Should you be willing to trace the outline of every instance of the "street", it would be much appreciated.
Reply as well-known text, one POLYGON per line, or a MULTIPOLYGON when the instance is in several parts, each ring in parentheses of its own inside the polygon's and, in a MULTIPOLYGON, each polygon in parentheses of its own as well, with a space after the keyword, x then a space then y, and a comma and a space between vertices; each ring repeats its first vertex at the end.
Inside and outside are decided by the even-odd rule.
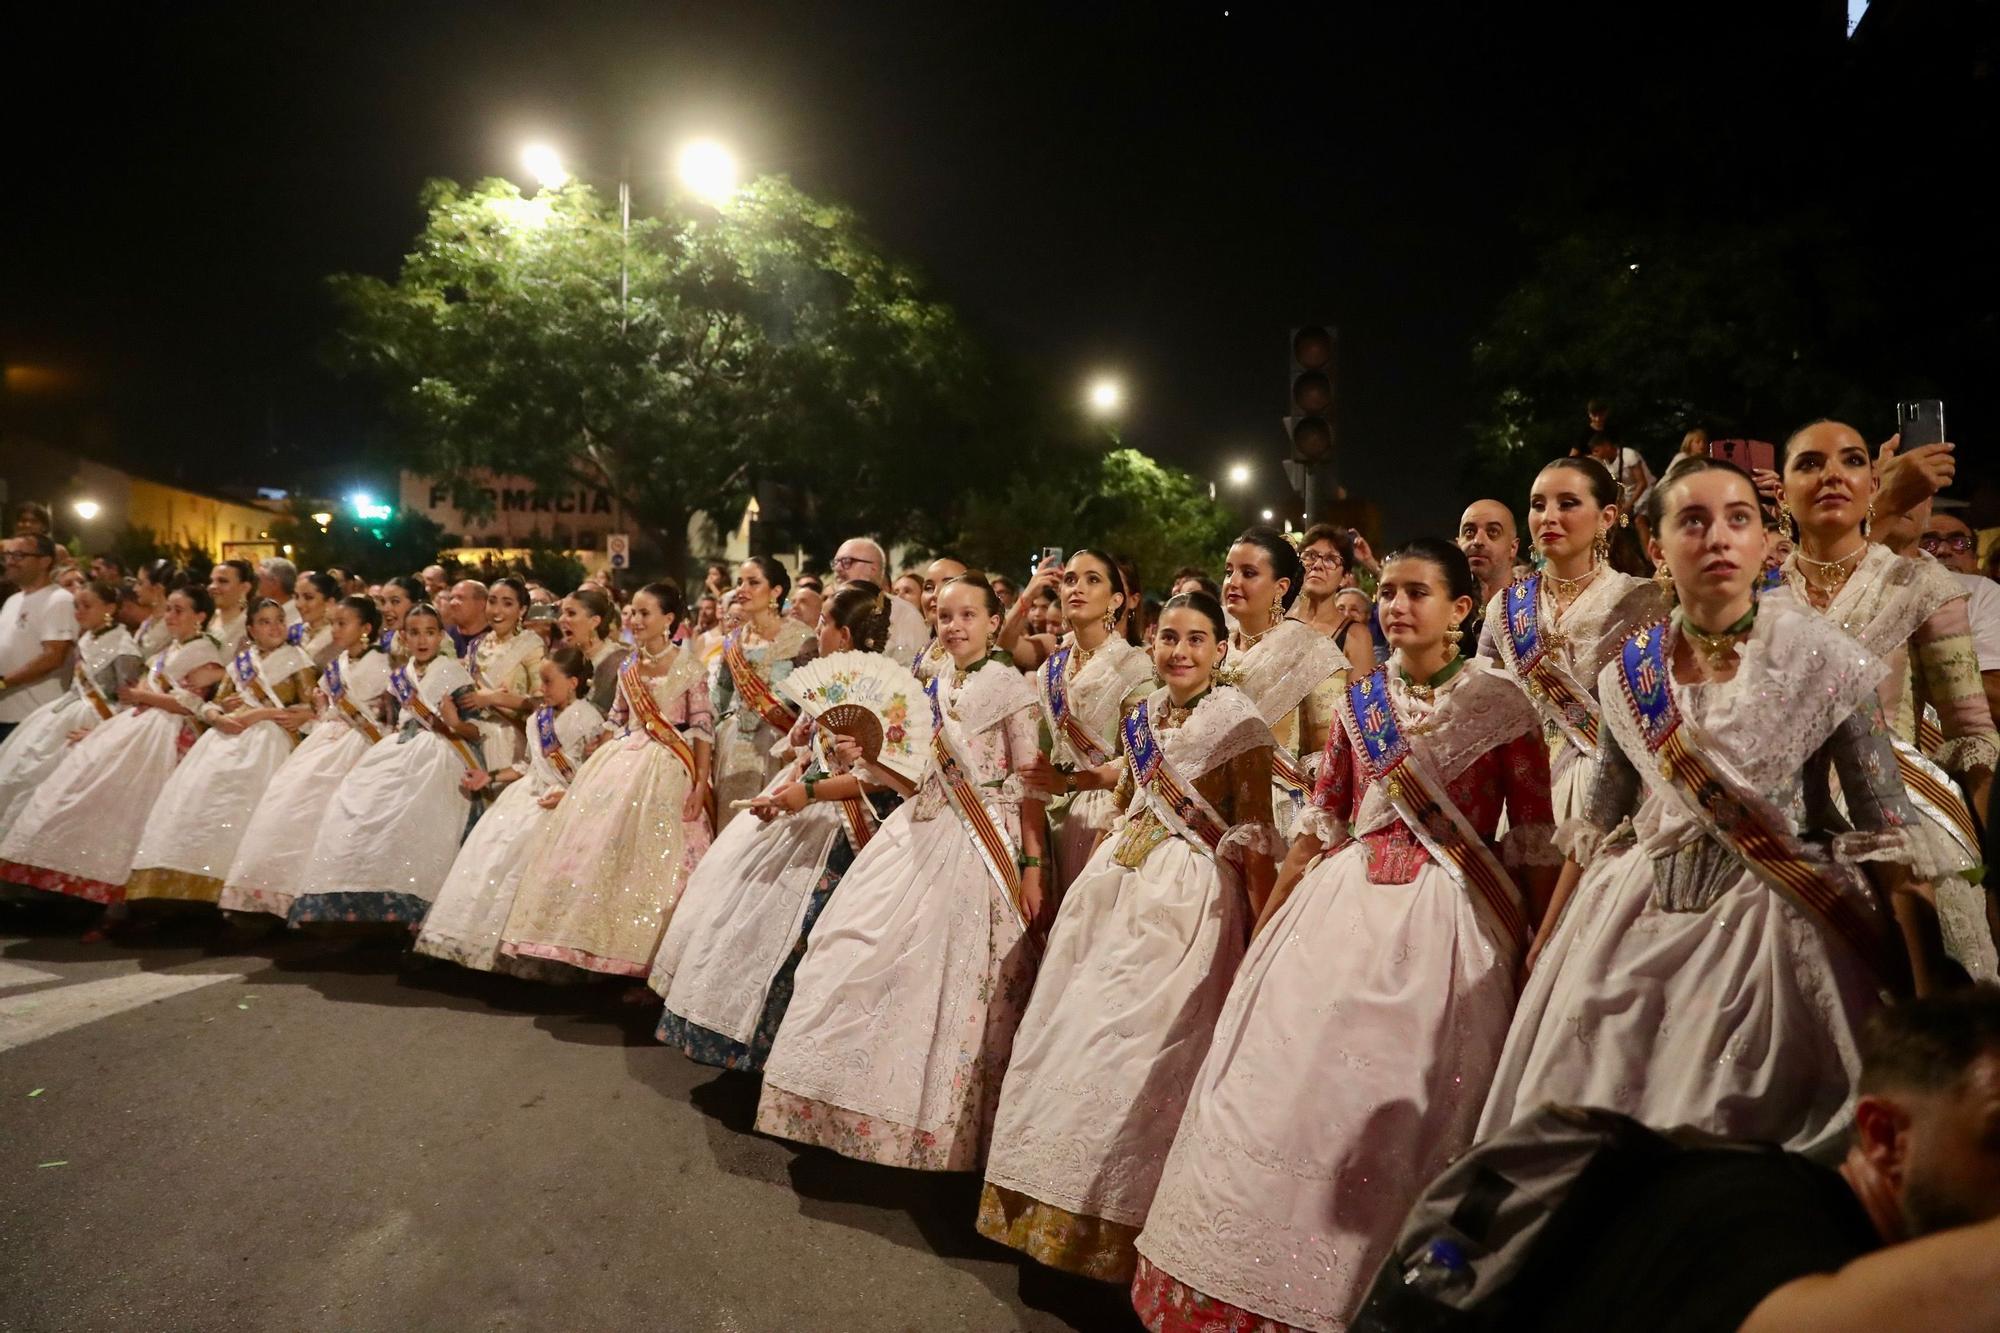
POLYGON ((393 949, 282 935, 242 945, 211 922, 189 922, 137 948, 77 942, 71 925, 0 905, 0 1128, 0 1330, 532 1329, 823 1330, 1136 1329, 1122 1290, 1025 1267, 975 1233, 976 1176, 929 1176, 868 1166, 752 1134, 757 1081, 696 1065, 650 1040, 655 1007, 621 1004, 622 983, 545 987, 420 962, 393 949))

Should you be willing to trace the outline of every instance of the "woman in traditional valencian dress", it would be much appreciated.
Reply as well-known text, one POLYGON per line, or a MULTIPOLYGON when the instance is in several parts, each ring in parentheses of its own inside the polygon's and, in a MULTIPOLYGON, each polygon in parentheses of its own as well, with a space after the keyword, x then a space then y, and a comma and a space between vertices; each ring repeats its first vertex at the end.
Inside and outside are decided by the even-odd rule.
POLYGON ((270 780, 245 832, 217 904, 226 912, 269 913, 284 921, 311 861, 314 842, 343 778, 386 733, 390 658, 375 646, 381 633, 381 608, 367 596, 349 596, 337 601, 330 617, 332 651, 321 675, 315 699, 319 711, 312 729, 270 780))
POLYGON ((1905 984, 1909 966, 1895 928, 1931 870, 1898 774, 1876 693, 1886 665, 1822 618, 1783 599, 1755 599, 1765 545, 1757 494, 1747 474, 1717 459, 1680 458, 1657 487, 1653 526, 1679 602, 1670 623, 1636 630, 1600 676, 1605 740, 1580 815, 1558 835, 1569 857, 1480 1127, 1488 1135, 1545 1103, 1600 1105, 1658 1126, 1689 1125, 1721 1135, 1821 1153, 1843 1144, 1859 1065, 1855 1035, 1887 986, 1905 984), (1835 811, 1827 780, 1830 766, 1847 802, 1846 820, 1835 811), (1637 841, 1609 839, 1629 819, 1637 841))
POLYGON ((1114 737, 1122 711, 1152 684, 1153 666, 1145 650, 1128 641, 1117 629, 1129 601, 1117 562, 1101 551, 1085 549, 1075 552, 1059 570, 1052 566, 1032 579, 1016 605, 1024 608, 1046 587, 1060 587, 1069 633, 1059 640, 1049 638, 1036 649, 1046 649, 1033 676, 1042 712, 1041 723, 1047 737, 1047 758, 1023 776, 1066 797, 1050 809, 1057 899, 1090 859, 1118 812, 1109 790, 1077 786, 1076 774, 1108 764, 1115 752, 1114 737))
POLYGON ((783 615, 783 601, 789 590, 789 575, 780 561, 755 555, 740 565, 736 590, 744 615, 744 625, 726 639, 713 679, 717 729, 715 753, 716 831, 723 831, 738 813, 731 804, 758 795, 791 758, 784 743, 798 715, 774 690, 776 683, 816 654, 816 642, 811 628, 783 615))
POLYGON ((1784 595, 1819 613, 1888 665, 1879 693, 1900 769, 1937 874, 1933 885, 1948 951, 1978 980, 2000 979, 1983 891, 1962 876, 1982 860, 1978 823, 1969 811, 1986 811, 1996 756, 1996 737, 1971 636, 1966 585, 1926 552, 1900 557, 1867 539, 1866 522, 1878 483, 1866 444, 1847 426, 1825 421, 1801 429, 1785 444, 1783 459, 1784 508, 1797 523, 1797 545, 1782 567, 1784 595), (1926 716, 1925 703, 1936 711, 1936 724, 1926 716))
POLYGON ((294 597, 299 617, 288 629, 288 641, 305 650, 316 671, 322 671, 334 655, 332 613, 341 598, 340 584, 329 575, 314 570, 300 575, 294 589, 294 597))
POLYGON ((149 810, 201 729, 198 712, 223 675, 222 651, 201 629, 214 607, 206 588, 191 585, 170 594, 164 611, 172 642, 153 658, 145 678, 120 690, 119 700, 133 707, 104 721, 68 750, 57 767, 37 788, 0 844, 0 879, 107 904, 121 904, 144 821, 138 812, 149 810))
POLYGON ((169 779, 145 820, 126 890, 126 901, 160 900, 215 904, 255 810, 275 774, 296 747, 298 729, 312 717, 312 697, 318 675, 304 649, 290 642, 282 604, 259 598, 248 607, 246 626, 249 642, 232 658, 215 699, 199 711, 208 728, 169 779))
POLYGON ((619 629, 619 612, 608 595, 594 587, 583 587, 563 598, 558 615, 563 640, 580 652, 591 667, 590 703, 607 716, 615 703, 620 670, 628 650, 615 639, 619 629))
POLYGON ((401 639, 405 615, 419 605, 428 604, 422 581, 410 576, 397 576, 382 583, 379 604, 382 614, 382 626, 378 646, 394 663, 404 661, 410 655, 401 639))
POLYGON ((140 566, 136 572, 134 584, 139 604, 147 611, 147 617, 133 633, 142 658, 148 663, 173 641, 165 620, 165 602, 170 592, 185 581, 182 574, 172 562, 164 559, 155 559, 140 566))
POLYGON ((86 583, 73 594, 73 608, 79 632, 70 688, 24 719, 0 745, 0 838, 7 833, 39 785, 53 773, 72 746, 96 726, 124 709, 118 691, 137 680, 146 667, 131 632, 115 621, 117 590, 107 583, 86 583))
MULTIPOLYGON (((1251 897, 1266 897, 1281 846, 1270 820, 1272 735, 1248 697, 1211 679, 1227 650, 1227 629, 1220 606, 1204 592, 1173 597, 1161 611, 1152 658, 1165 685, 1134 705, 1123 720, 1114 801, 1124 818, 1063 898, 1004 1082, 978 1224, 981 1232, 1050 1265, 1108 1281, 1130 1282, 1137 1257, 1134 1248, 1181 1114, 1248 936, 1251 897)), ((1093 785, 1107 776, 1094 768, 1078 775, 1093 785)))
POLYGON ((469 803, 459 786, 466 771, 481 768, 476 727, 461 716, 457 701, 473 688, 468 672, 450 652, 437 609, 423 602, 407 611, 398 637, 409 657, 390 670, 388 694, 397 724, 344 775, 315 837, 311 856, 287 915, 288 923, 390 923, 414 926, 424 916, 448 873, 467 824, 469 803))
POLYGON ((1316 768, 1336 712, 1348 669, 1348 661, 1332 638, 1287 615, 1303 583, 1303 565, 1295 549, 1275 528, 1252 527, 1229 548, 1222 601, 1234 624, 1228 680, 1253 699, 1279 742, 1274 757, 1274 817, 1282 836, 1289 836, 1292 820, 1311 795, 1316 768))
MULTIPOLYGON (((793 995, 795 974, 817 920, 876 828, 901 802, 900 791, 810 751, 810 719, 794 734, 804 755, 801 771, 779 779, 751 807, 754 818, 736 821, 718 837, 692 878, 663 940, 649 983, 667 1002, 657 1036, 699 1062, 737 1070, 761 1070, 793 995)), ((856 580, 834 593, 823 609, 816 639, 821 656, 844 652, 883 653, 890 627, 888 600, 875 584, 856 580)))
POLYGON ((938 635, 951 660, 927 685, 937 729, 932 761, 915 794, 874 835, 815 928, 797 977, 794 997, 766 1065, 758 1129, 882 1164, 938 1171, 976 1171, 985 1159, 993 1113, 1016 1026, 1032 985, 1036 947, 1029 928, 1043 911, 1045 872, 1042 799, 1024 786, 1019 771, 1038 755, 1034 693, 1008 658, 991 651, 1002 608, 983 577, 967 574, 946 580, 935 603, 938 635))
POLYGON ((1461 621, 1474 610, 1477 587, 1464 554, 1447 542, 1421 538, 1383 560, 1377 600, 1391 659, 1345 689, 1314 792, 1217 1024, 1138 1243, 1134 1306, 1154 1333, 1276 1326, 1344 1330, 1410 1205, 1439 1169, 1470 1143, 1486 1085, 1507 1034, 1520 958, 1556 875, 1547 755, 1538 718, 1519 689, 1488 662, 1458 657, 1461 621), (1496 850, 1494 837, 1504 811, 1512 827, 1496 850))
POLYGON ((706 811, 714 718, 698 657, 673 643, 673 630, 686 612, 679 585, 661 580, 635 593, 629 611, 636 644, 620 671, 619 692, 609 723, 624 734, 603 744, 581 769, 534 847, 502 935, 501 953, 520 958, 544 959, 610 975, 644 978, 691 871, 711 840, 706 811))
POLYGON ((489 587, 488 612, 491 628, 479 640, 466 662, 475 686, 462 703, 480 733, 482 757, 487 769, 495 771, 525 762, 523 722, 540 679, 539 665, 546 651, 539 635, 522 628, 521 621, 529 600, 525 582, 510 576, 497 579, 489 587))
POLYGON ((604 737, 605 718, 584 695, 592 674, 588 663, 576 648, 564 644, 536 665, 542 702, 527 731, 527 756, 509 766, 466 773, 460 787, 470 796, 500 787, 500 795, 467 836, 414 944, 416 951, 484 971, 495 971, 501 932, 510 913, 535 838, 545 828, 576 772, 604 737))
POLYGON ((1664 615, 1664 598, 1655 583, 1619 572, 1610 563, 1610 538, 1625 516, 1618 511, 1619 485, 1597 460, 1579 456, 1550 463, 1537 477, 1530 495, 1530 537, 1547 562, 1542 570, 1505 588, 1487 605, 1479 651, 1522 685, 1541 717, 1550 748, 1555 811, 1558 824, 1575 816, 1599 742, 1598 675, 1631 631, 1664 615))

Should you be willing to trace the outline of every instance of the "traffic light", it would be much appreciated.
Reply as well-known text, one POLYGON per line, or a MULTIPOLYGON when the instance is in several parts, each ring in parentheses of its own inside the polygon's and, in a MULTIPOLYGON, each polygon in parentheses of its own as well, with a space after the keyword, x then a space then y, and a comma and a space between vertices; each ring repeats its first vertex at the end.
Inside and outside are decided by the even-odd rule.
POLYGON ((1311 465, 1330 461, 1333 449, 1334 356, 1337 336, 1330 325, 1308 325, 1292 329, 1290 344, 1290 414, 1284 419, 1295 462, 1311 465))

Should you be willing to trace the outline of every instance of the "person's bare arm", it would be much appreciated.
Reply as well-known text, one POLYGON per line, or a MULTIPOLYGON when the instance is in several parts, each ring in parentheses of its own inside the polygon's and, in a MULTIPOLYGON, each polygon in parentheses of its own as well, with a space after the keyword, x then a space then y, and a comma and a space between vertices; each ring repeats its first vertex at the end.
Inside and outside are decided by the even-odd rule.
POLYGON ((1852 1262, 1834 1274, 1800 1278, 1778 1288, 1761 1302, 1742 1325, 1739 1333, 1879 1333, 1894 1329, 1920 1329, 1928 1333, 1989 1333, 2000 1326, 2000 1218, 1891 1247, 1852 1262))
POLYGON ((38 655, 14 670, 5 673, 6 688, 9 693, 17 688, 28 686, 48 677, 62 667, 72 646, 69 640, 43 641, 42 651, 38 655))

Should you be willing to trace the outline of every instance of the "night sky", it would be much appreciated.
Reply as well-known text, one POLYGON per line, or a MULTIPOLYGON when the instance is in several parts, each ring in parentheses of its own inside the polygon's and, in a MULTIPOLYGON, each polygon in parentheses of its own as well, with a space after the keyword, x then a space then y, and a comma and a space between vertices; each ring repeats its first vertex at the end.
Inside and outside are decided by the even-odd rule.
POLYGON ((629 157, 640 207, 667 189, 673 148, 693 133, 735 145, 749 165, 856 207, 885 247, 915 264, 991 343, 1065 383, 1108 368, 1130 383, 1127 441, 1208 477, 1239 457, 1259 465, 1252 505, 1279 504, 1288 327, 1313 320, 1337 324, 1344 481, 1384 504, 1392 532, 1447 523, 1464 497, 1452 483, 1472 416, 1469 343, 1528 259, 1520 219, 1559 200, 1655 189, 1696 148, 1695 89, 1736 86, 1740 118, 1783 98, 1788 52, 1838 36, 1839 4, 1762 5, 1757 31, 1686 5, 1621 6, 1586 30, 1523 6, 1317 5, 1305 10, 1219 1, 1199 7, 753 4, 161 5, 14 18, 5 61, 11 163, 1 241, 0 356, 78 375, 68 401, 92 446, 198 482, 285 480, 308 457, 339 473, 369 429, 368 389, 335 381, 318 362, 331 323, 321 279, 343 269, 389 274, 419 224, 415 193, 426 176, 515 176, 522 142, 546 137, 603 188, 629 157))

